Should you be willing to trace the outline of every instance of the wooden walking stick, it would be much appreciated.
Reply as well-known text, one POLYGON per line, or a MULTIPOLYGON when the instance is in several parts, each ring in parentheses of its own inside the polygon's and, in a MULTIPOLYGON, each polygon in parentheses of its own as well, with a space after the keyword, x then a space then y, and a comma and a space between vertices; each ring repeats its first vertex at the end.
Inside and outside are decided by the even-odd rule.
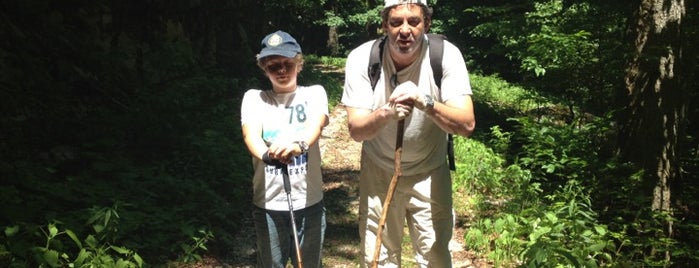
POLYGON ((399 178, 401 174, 401 156, 403 143, 403 139, 405 120, 401 118, 398 122, 397 128, 396 145, 394 161, 394 174, 391 180, 386 197, 383 204, 382 213, 379 221, 378 226, 376 237, 375 249, 373 258, 372 267, 374 268, 378 267, 378 260, 380 253, 382 241, 382 233, 385 223, 387 215, 388 207, 392 199, 399 178))

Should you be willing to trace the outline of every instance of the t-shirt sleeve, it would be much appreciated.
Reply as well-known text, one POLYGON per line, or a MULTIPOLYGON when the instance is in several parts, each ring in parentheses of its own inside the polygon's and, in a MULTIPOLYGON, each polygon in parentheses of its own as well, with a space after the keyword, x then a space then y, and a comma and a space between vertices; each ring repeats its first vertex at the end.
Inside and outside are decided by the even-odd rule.
POLYGON ((345 80, 341 102, 344 105, 349 107, 367 109, 372 109, 373 101, 366 101, 373 99, 373 92, 368 74, 369 54, 373 41, 368 41, 354 50, 348 55, 345 67, 345 80))
POLYGON ((442 65, 443 69, 443 75, 441 87, 441 98, 443 102, 455 97, 466 95, 472 95, 472 90, 468 73, 463 56, 458 48, 451 43, 445 40, 444 45, 444 53, 442 65))
POLYGON ((315 85, 311 87, 310 93, 312 97, 313 103, 313 110, 314 114, 317 114, 329 116, 329 111, 328 104, 327 93, 322 85, 315 85))
POLYGON ((258 109, 263 105, 260 105, 261 99, 261 90, 251 89, 247 90, 243 97, 241 104, 240 116, 241 118, 241 125, 248 124, 252 122, 261 122, 257 116, 264 114, 258 109))

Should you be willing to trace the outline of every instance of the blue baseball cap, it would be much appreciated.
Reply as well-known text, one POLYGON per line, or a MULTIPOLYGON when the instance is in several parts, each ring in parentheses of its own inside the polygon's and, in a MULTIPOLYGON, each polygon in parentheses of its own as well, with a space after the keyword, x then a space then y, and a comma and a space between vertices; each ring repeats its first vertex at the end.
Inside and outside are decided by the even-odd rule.
POLYGON ((290 58, 294 58, 297 54, 302 53, 301 47, 293 37, 289 34, 283 31, 279 30, 266 36, 261 43, 262 48, 259 54, 257 54, 257 60, 265 57, 274 55, 278 55, 290 58))

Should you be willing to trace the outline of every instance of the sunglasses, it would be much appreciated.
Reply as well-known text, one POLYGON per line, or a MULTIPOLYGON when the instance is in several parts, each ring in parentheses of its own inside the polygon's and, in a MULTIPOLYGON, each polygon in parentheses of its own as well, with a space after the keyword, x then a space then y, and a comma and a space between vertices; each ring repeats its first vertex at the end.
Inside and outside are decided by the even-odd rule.
POLYGON ((269 64, 265 66, 265 70, 269 72, 277 72, 283 69, 290 70, 291 70, 296 67, 297 63, 294 61, 285 61, 283 62, 276 62, 269 64))

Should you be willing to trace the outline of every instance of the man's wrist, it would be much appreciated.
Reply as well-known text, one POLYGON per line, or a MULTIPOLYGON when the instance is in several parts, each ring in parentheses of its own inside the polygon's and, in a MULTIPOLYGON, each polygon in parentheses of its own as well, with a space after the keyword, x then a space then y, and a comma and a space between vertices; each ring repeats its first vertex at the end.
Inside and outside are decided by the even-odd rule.
POLYGON ((416 103, 416 108, 417 108, 423 111, 428 111, 433 109, 434 107, 434 100, 432 96, 427 94, 423 95, 423 97, 422 95, 416 103))
POLYGON ((395 113, 394 109, 393 108, 390 103, 386 103, 378 109, 376 110, 378 113, 375 118, 378 119, 375 121, 379 122, 382 122, 387 121, 393 118, 395 113))

